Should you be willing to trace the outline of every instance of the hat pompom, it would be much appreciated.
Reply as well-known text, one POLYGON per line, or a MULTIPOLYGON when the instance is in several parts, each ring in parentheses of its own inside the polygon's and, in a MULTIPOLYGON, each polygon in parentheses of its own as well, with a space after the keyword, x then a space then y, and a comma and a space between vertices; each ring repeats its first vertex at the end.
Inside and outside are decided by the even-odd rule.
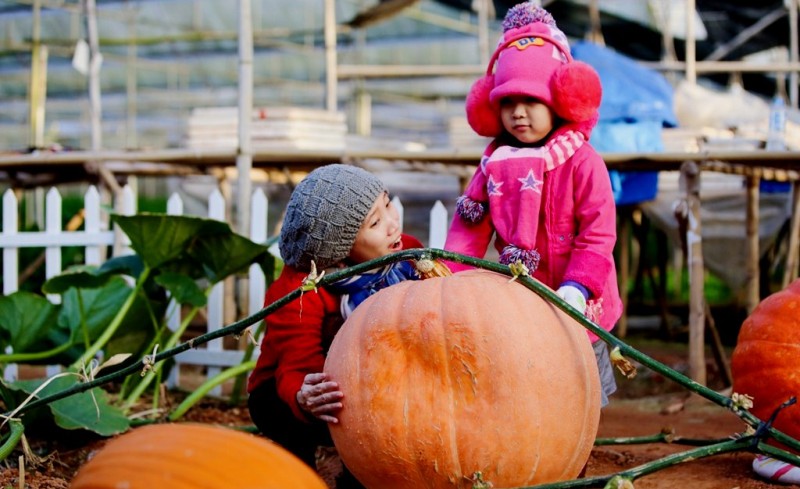
POLYGON ((558 69, 551 80, 551 88, 553 95, 553 109, 558 116, 568 121, 581 122, 589 120, 595 116, 600 105, 602 96, 602 88, 599 76, 595 70, 585 62, 573 61, 572 63, 566 64, 558 69))
POLYGON ((499 135, 502 130, 498 109, 490 102, 490 93, 494 86, 494 76, 490 75, 485 75, 477 80, 471 88, 466 100, 466 113, 468 123, 477 134, 487 137, 494 137, 499 135))
POLYGON ((549 12, 542 8, 529 2, 525 2, 517 5, 509 9, 502 24, 504 32, 524 26, 532 24, 536 22, 541 22, 556 27, 556 22, 549 12))

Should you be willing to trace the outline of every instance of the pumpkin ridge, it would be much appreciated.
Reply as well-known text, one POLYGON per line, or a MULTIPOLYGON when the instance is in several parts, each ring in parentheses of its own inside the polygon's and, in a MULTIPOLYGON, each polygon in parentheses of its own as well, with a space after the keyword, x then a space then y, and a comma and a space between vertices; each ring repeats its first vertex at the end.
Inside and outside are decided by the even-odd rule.
MULTIPOLYGON (((446 453, 451 454, 450 459, 447 463, 452 467, 452 476, 463 477, 464 473, 464 469, 461 465, 460 460, 460 448, 456 430, 452 426, 447 431, 446 436, 449 442, 450 448, 446 453)), ((443 300, 444 296, 443 288, 447 282, 441 280, 435 283, 439 286, 432 289, 437 295, 439 306, 439 317, 444 318, 441 324, 448 325, 447 319, 450 315, 449 310, 452 303, 449 301, 443 300)), ((451 370, 448 352, 451 347, 451 341, 445 333, 444 326, 442 330, 444 343, 444 349, 443 362, 444 360, 443 372, 447 374, 447 384, 452 386, 454 382, 451 370)), ((449 410, 447 414, 448 419, 455 419, 456 411, 455 393, 452 389, 448 389, 449 399, 447 403, 449 410)), ((436 468, 437 472, 439 468, 437 464, 436 468)))
MULTIPOLYGON (((584 385, 594 386, 588 391, 595 394, 597 399, 597 403, 600 404, 600 391, 602 387, 599 380, 599 371, 597 377, 593 378, 594 370, 591 365, 587 365, 586 358, 575 355, 571 360, 581 362, 582 369, 579 369, 583 374, 584 385)), ((593 413, 588 404, 583 404, 583 411, 582 422, 583 426, 594 426, 594 434, 592 437, 592 446, 597 434, 597 429, 599 429, 599 421, 593 413)), ((583 334, 584 327, 580 327, 580 338, 570 337, 574 340, 583 341, 587 339, 583 334)), ((570 462, 577 462, 578 450, 574 451, 570 462)), ((569 327, 569 323, 562 321, 561 325, 564 329, 569 327)), ((556 310, 554 314, 561 315, 566 315, 562 310, 556 310)), ((556 309, 552 304, 548 304, 551 308, 556 309)))
MULTIPOLYGON (((442 284, 437 277, 432 279, 427 279, 424 283, 425 287, 417 287, 406 289, 400 310, 401 312, 410 308, 417 308, 421 307, 420 301, 427 307, 438 302, 440 310, 444 308, 444 302, 442 299, 442 284), (440 287, 433 287, 436 283, 440 287), (436 293, 436 297, 432 296, 436 293)), ((433 325, 423 321, 418 325, 420 329, 419 333, 424 337, 423 331, 429 334, 436 334, 436 340, 427 342, 441 345, 446 337, 442 329, 429 327, 433 325)), ((447 369, 447 349, 445 342, 445 346, 432 351, 427 348, 422 349, 439 357, 443 365, 439 373, 450 373, 447 369)), ((415 453, 410 449, 417 445, 414 430, 417 426, 411 425, 405 431, 406 448, 405 453, 415 453)), ((414 466, 416 474, 415 480, 425 480, 428 478, 424 472, 425 463, 415 463, 414 466)), ((450 453, 457 453, 457 443, 455 443, 453 430, 449 430, 448 437, 452 443, 453 451, 450 453)), ((442 469, 447 470, 449 466, 457 466, 458 457, 447 461, 445 465, 442 469)), ((412 389, 403 389, 409 394, 419 392, 412 389)), ((440 469, 438 460, 434 468, 437 473, 440 469)), ((403 382, 408 385, 408 376, 403 376, 403 382)), ((408 338, 419 339, 414 335, 408 335, 408 338)), ((448 375, 446 381, 450 385, 450 376, 448 375)), ((415 341, 412 343, 424 346, 420 343, 415 341)), ((448 416, 452 418, 453 412, 451 411, 448 416)), ((424 457, 423 453, 418 453, 419 456, 424 457)), ((412 349, 407 349, 404 351, 415 351, 412 349)), ((439 414, 444 417, 444 412, 439 414)), ((428 361, 433 360, 433 358, 429 358, 428 361)), ((430 345, 423 345, 427 347, 430 345)))

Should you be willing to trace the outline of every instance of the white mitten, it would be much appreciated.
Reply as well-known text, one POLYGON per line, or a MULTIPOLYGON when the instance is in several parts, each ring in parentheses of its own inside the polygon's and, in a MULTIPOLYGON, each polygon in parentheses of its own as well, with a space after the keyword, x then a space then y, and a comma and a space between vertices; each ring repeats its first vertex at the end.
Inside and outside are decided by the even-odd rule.
POLYGON ((587 306, 586 299, 581 291, 576 287, 569 285, 564 285, 557 290, 557 294, 566 302, 582 314, 584 314, 587 306))

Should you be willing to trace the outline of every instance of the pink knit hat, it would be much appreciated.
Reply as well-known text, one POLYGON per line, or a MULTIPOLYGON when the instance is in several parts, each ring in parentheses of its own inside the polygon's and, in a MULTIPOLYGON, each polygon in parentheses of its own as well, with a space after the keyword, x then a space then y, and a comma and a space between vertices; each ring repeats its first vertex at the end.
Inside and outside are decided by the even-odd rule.
POLYGON ((551 107, 558 117, 566 121, 582 123, 597 117, 602 91, 599 76, 589 64, 572 60, 567 39, 563 32, 558 29, 552 16, 542 8, 527 2, 517 5, 508 11, 503 24, 504 34, 488 65, 487 74, 475 82, 468 95, 466 103, 467 118, 471 127, 481 136, 496 137, 502 132, 498 102, 505 96, 520 95, 535 97, 551 107))

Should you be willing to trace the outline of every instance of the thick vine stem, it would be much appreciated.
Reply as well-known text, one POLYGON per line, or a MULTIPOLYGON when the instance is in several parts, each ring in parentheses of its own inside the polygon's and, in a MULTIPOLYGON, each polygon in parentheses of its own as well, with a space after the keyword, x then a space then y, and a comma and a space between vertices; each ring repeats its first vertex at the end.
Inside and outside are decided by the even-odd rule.
POLYGON ((221 373, 208 380, 195 390, 188 396, 181 403, 168 417, 168 421, 177 421, 182 416, 195 404, 206 395, 215 387, 232 378, 242 373, 252 370, 255 366, 255 360, 249 360, 249 361, 227 369, 221 373))
POLYGON ((735 440, 730 440, 666 456, 630 469, 611 474, 567 481, 516 488, 514 489, 563 489, 597 487, 603 487, 615 477, 632 481, 636 479, 673 465, 680 463, 688 462, 702 458, 737 451, 748 450, 752 448, 752 440, 748 437, 735 440))
MULTIPOLYGON (((699 395, 734 412, 750 426, 760 432, 759 438, 746 437, 714 444, 667 457, 618 474, 626 478, 636 478, 667 466, 697 458, 737 450, 757 451, 771 454, 770 447, 760 442, 767 435, 791 449, 800 451, 800 442, 779 431, 733 403, 731 399, 710 389, 629 346, 572 308, 551 289, 533 278, 513 272, 508 266, 432 248, 404 250, 328 274, 315 277, 314 286, 319 287, 365 272, 374 268, 405 260, 436 259, 460 263, 515 277, 517 281, 560 309, 609 345, 611 349, 618 348, 620 352, 699 395)), ((300 287, 254 314, 220 329, 202 335, 155 355, 151 360, 158 362, 215 339, 230 335, 241 334, 243 330, 306 293, 315 293, 300 287)), ((112 374, 96 378, 65 390, 31 402, 19 409, 15 414, 20 415, 37 407, 141 371, 143 364, 141 360, 112 374)), ((608 482, 612 476, 603 476, 539 487, 587 487, 608 482)), ((776 457, 800 466, 800 458, 786 452, 776 453, 776 457)))
POLYGON ((13 451, 21 440, 24 433, 24 426, 21 420, 17 418, 13 418, 9 420, 8 424, 10 428, 10 432, 8 436, 0 447, 0 460, 5 460, 13 451))

